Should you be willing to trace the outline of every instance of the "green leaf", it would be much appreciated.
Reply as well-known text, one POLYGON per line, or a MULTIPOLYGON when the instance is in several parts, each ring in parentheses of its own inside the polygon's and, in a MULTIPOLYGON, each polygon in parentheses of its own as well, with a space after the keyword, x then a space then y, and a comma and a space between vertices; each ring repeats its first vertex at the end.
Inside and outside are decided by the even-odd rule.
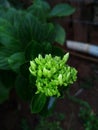
POLYGON ((65 37, 66 35, 65 31, 62 26, 61 27, 58 23, 56 26, 56 34, 55 41, 60 44, 63 45, 65 41, 65 37))
MULTIPOLYGON (((0 28, 3 27, 8 29, 10 27, 11 27, 10 21, 9 23, 5 18, 1 17, 0 18, 0 28)), ((9 30, 9 31, 10 31, 11 30, 9 30)))
POLYGON ((8 0, 8 1, 11 5, 12 6, 18 9, 22 9, 24 6, 25 5, 25 1, 22 2, 21 0, 16 0, 18 1, 14 0, 8 0))
POLYGON ((26 49, 25 54, 26 60, 30 61, 32 59, 38 56, 38 54, 46 55, 44 54, 48 53, 47 54, 51 53, 52 49, 52 45, 50 43, 44 42, 41 43, 41 42, 32 41, 31 44, 30 43, 26 49))
POLYGON ((68 4, 59 4, 55 6, 52 10, 49 15, 51 17, 57 17, 68 16, 74 13, 75 12, 75 8, 68 4))
POLYGON ((19 10, 16 9, 12 7, 10 8, 8 8, 5 13, 4 16, 1 16, 13 25, 15 25, 19 19, 19 22, 21 18, 22 20, 22 17, 21 17, 24 12, 25 11, 21 10, 23 11, 19 10))
POLYGON ((43 47, 42 49, 41 43, 34 41, 32 41, 27 47, 25 51, 25 56, 27 61, 29 61, 34 58, 38 56, 39 53, 42 53, 43 47))
POLYGON ((43 48, 47 48, 47 44, 43 46, 39 44, 41 43, 53 43, 54 41, 55 35, 54 31, 55 31, 54 25, 51 23, 43 23, 38 20, 36 16, 33 16, 30 12, 28 13, 29 12, 16 11, 16 10, 12 8, 13 9, 8 10, 7 14, 7 18, 2 18, 0 22, 0 43, 7 48, 10 48, 13 53, 17 53, 23 51, 28 47, 30 43, 34 43, 35 44, 33 45, 37 47, 32 48, 32 51, 36 52, 38 49, 36 48, 40 48, 41 51, 38 52, 36 56, 42 51, 43 51, 43 48), (39 43, 35 45, 36 44, 32 41, 36 41, 36 43, 39 43), (42 46, 41 48, 38 46, 42 46))
POLYGON ((12 69, 15 69, 13 70, 17 69, 23 62, 24 58, 24 54, 19 52, 15 53, 16 52, 14 47, 13 49, 9 47, 10 48, 6 47, 0 46, 0 69, 7 70, 11 69, 10 66, 11 64, 12 69), (16 68, 14 67, 16 66, 18 67, 16 68), (16 64, 15 62, 17 62, 17 65, 16 64), (13 54, 14 53, 16 54, 13 54))
POLYGON ((32 99, 31 106, 31 112, 34 113, 38 113, 43 109, 45 104, 47 100, 46 101, 47 97, 43 94, 35 94, 32 99))
POLYGON ((32 5, 26 10, 30 12, 35 16, 42 22, 45 22, 47 20, 48 14, 50 10, 50 4, 49 6, 48 2, 41 0, 36 0, 32 3, 34 4, 32 5))
POLYGON ((4 47, 0 46, 0 69, 7 70, 11 69, 10 68, 9 64, 8 63, 8 59, 13 52, 11 52, 13 51, 9 49, 11 48, 7 49, 4 47))
POLYGON ((8 62, 12 70, 16 71, 17 73, 19 71, 20 67, 25 61, 24 53, 22 52, 18 52, 12 55, 8 58, 8 62))
POLYGON ((4 86, 0 80, 0 104, 7 100, 9 97, 9 89, 4 86))
POLYGON ((9 8, 10 6, 9 2, 7 1, 9 0, 0 0, 0 6, 4 8, 9 8))
POLYGON ((54 40, 54 25, 51 23, 42 23, 34 16, 32 16, 29 12, 23 19, 21 23, 20 21, 20 23, 18 31, 18 36, 16 35, 17 37, 15 38, 20 40, 18 41, 21 41, 23 47, 21 48, 23 48, 27 47, 28 43, 33 42, 31 41, 43 42, 45 41, 50 42, 54 40))
POLYGON ((9 48, 16 51, 19 50, 20 50, 20 41, 14 37, 14 33, 13 30, 15 30, 15 29, 9 21, 3 18, 0 18, 0 44, 1 44, 7 48, 9 48))
POLYGON ((7 8, 1 5, 0 6, 0 17, 3 17, 5 15, 7 8))
POLYGON ((7 33, 5 32, 1 32, 1 29, 0 32, 0 43, 7 48, 9 48, 13 50, 13 51, 17 51, 20 50, 20 46, 19 42, 15 39, 13 38, 15 37, 11 36, 7 31, 7 33))

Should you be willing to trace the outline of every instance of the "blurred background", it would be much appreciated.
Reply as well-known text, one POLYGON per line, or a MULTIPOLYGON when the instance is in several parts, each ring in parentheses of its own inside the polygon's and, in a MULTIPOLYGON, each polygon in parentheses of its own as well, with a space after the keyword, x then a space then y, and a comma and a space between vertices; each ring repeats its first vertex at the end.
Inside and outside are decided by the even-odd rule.
MULTIPOLYGON (((98 0, 46 0, 50 3, 51 7, 52 7, 57 4, 62 3, 67 3, 71 5, 76 9, 75 13, 70 16, 64 17, 65 18, 53 19, 62 25, 66 32, 66 38, 65 42, 63 46, 59 46, 65 51, 63 52, 70 52, 70 58, 68 62, 68 64, 74 67, 78 70, 78 77, 77 82, 73 85, 71 87, 71 95, 73 95, 80 99, 81 99, 89 103, 93 111, 89 114, 91 115, 96 114, 96 120, 94 117, 94 121, 97 122, 95 126, 98 126, 98 0)), ((86 122, 79 118, 79 112, 80 108, 78 104, 71 101, 65 97, 64 99, 59 99, 56 105, 56 109, 51 118, 48 119, 48 121, 55 121, 55 124, 49 124, 50 129, 48 129, 46 125, 49 122, 44 122, 42 118, 41 126, 40 126, 34 130, 90 130, 98 130, 96 129, 91 129, 93 128, 86 129, 89 127, 85 127, 85 123, 87 126, 87 123, 93 125, 93 122, 89 122, 93 119, 92 115, 88 120, 88 122, 86 122), (50 127, 55 126, 52 128, 50 127)), ((38 118, 36 114, 35 115, 31 115, 30 111, 28 110, 28 106, 22 100, 22 108, 18 103, 18 107, 16 102, 17 95, 15 98, 15 93, 12 93, 10 97, 11 100, 3 103, 4 104, 0 104, 0 130, 33 130, 37 125, 38 127, 38 118), (16 109, 17 107, 18 111, 17 113, 16 109)), ((33 0, 0 0, 0 7, 5 7, 7 8, 11 6, 16 8, 19 9, 27 9, 33 2, 33 0)), ((85 112, 81 114, 83 115, 86 112, 84 111, 85 112)), ((88 110, 87 109, 86 114, 88 114, 87 112, 88 110)))

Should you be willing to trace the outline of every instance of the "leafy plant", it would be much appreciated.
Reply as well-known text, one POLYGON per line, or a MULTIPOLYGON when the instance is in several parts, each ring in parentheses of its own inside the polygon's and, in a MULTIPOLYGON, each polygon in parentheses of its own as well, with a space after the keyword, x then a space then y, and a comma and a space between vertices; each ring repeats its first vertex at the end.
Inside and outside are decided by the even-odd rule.
POLYGON ((83 121, 85 130, 97 130, 98 128, 98 118, 96 114, 91 110, 89 110, 85 108, 81 108, 79 114, 80 117, 83 121))
POLYGON ((98 117, 93 111, 91 107, 88 103, 88 102, 82 100, 74 96, 71 96, 69 92, 69 90, 67 90, 66 93, 67 97, 72 101, 80 105, 81 107, 80 111, 79 112, 79 116, 83 123, 85 130, 97 130, 98 128, 98 117))
POLYGON ((31 130, 31 128, 30 128, 26 119, 22 119, 21 124, 21 129, 24 130, 31 130))
MULTIPOLYGON (((65 38, 65 32, 63 28, 59 25, 56 23, 54 23, 53 18, 55 17, 59 17, 71 15, 76 10, 68 4, 64 4, 56 5, 52 10, 50 6, 47 1, 41 0, 34 0, 33 4, 25 10, 20 9, 18 10, 12 7, 2 8, 0 8, 0 15, 1 13, 0 22, 0 71, 2 76, 0 76, 0 85, 1 83, 0 90, 2 91, 0 95, 0 103, 1 103, 7 99, 9 95, 12 88, 15 88, 18 95, 23 99, 29 102, 30 103, 32 99, 33 96, 38 96, 35 94, 36 88, 32 89, 32 86, 35 86, 35 78, 32 79, 32 83, 30 82, 29 75, 29 69, 28 69, 30 65, 29 61, 35 58, 40 54, 45 57, 45 54, 50 54, 53 56, 63 56, 64 54, 62 50, 60 48, 53 45, 54 42, 57 42, 61 44, 64 44, 65 38), (7 78, 5 75, 8 73, 8 74, 7 78), (4 94, 3 96, 1 95, 4 94)), ((58 92, 52 95, 58 95, 59 97, 59 91, 57 90, 58 92)), ((44 105, 38 104, 42 107, 44 105)), ((41 95, 37 99, 39 100, 41 95)), ((42 96, 43 98, 43 94, 42 92, 42 96)), ((59 81, 60 83, 60 78, 59 81)))
POLYGON ((12 6, 14 6, 16 8, 23 8, 25 3, 23 2, 25 1, 17 0, 18 1, 12 0, 8 0, 12 6))
POLYGON ((46 117, 48 118, 41 116, 39 118, 39 122, 35 128, 35 130, 63 130, 62 126, 61 128, 61 123, 64 119, 65 117, 64 113, 60 113, 54 112, 55 113, 50 113, 52 114, 46 117))
POLYGON ((52 57, 51 54, 45 56, 45 58, 44 58, 40 55, 32 61, 30 61, 30 67, 29 69, 32 75, 35 76, 36 76, 36 83, 37 89, 36 94, 43 93, 47 96, 55 96, 59 97, 60 95, 59 89, 58 87, 64 86, 64 87, 68 86, 68 85, 73 83, 76 79, 76 75, 77 71, 73 68, 69 67, 71 66, 66 65, 67 59, 68 61, 69 54, 67 53, 62 59, 59 57, 58 56, 52 57))
POLYGON ((63 130, 60 125, 60 122, 59 121, 55 121, 51 122, 43 118, 41 118, 39 123, 37 127, 36 126, 35 130, 63 130))
POLYGON ((69 55, 68 53, 64 55, 62 59, 59 57, 58 56, 52 57, 51 54, 45 56, 44 58, 39 54, 38 58, 33 59, 35 60, 30 61, 30 65, 29 69, 31 74, 31 79, 30 77, 31 82, 33 78, 32 76, 35 76, 36 78, 35 87, 37 87, 36 89, 35 96, 32 101, 32 112, 35 113, 40 112, 44 106, 48 96, 49 97, 54 96, 59 97, 61 94, 63 88, 63 91, 66 90, 66 87, 71 84, 75 81, 76 81, 77 76, 77 71, 73 68, 67 65, 66 63, 68 59, 69 55))
MULTIPOLYGON (((34 130, 63 130, 60 124, 61 122, 62 121, 63 121, 65 117, 64 114, 65 113, 56 113, 56 112, 52 114, 46 118, 47 117, 38 116, 39 118, 39 122, 34 126, 34 130), (51 121, 52 118, 53 121, 51 121)), ((22 130, 31 130, 31 127, 30 127, 28 122, 26 118, 23 118, 21 121, 21 125, 20 125, 22 130)))

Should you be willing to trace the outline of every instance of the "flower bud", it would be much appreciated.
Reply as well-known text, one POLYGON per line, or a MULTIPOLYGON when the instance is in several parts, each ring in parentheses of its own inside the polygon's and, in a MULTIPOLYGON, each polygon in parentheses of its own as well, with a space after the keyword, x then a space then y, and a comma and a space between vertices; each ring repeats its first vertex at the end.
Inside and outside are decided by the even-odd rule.
POLYGON ((47 96, 52 96, 53 95, 51 90, 48 88, 47 91, 47 96))
POLYGON ((36 71, 33 71, 30 66, 29 69, 30 73, 34 76, 36 76, 36 71))
POLYGON ((38 71, 38 76, 41 77, 42 77, 42 72, 40 68, 38 71))
POLYGON ((63 83, 62 74, 59 74, 58 79, 59 84, 62 85, 63 83))
POLYGON ((46 55, 48 54, 46 54, 45 59, 49 60, 50 58, 50 61, 52 57, 51 54, 46 55))
POLYGON ((69 57, 69 53, 66 53, 63 58, 62 60, 66 63, 69 57))
POLYGON ((60 59, 62 58, 58 56, 52 57, 51 54, 45 56, 45 58, 43 58, 39 53, 38 58, 34 58, 36 59, 32 61, 30 61, 30 65, 29 69, 31 74, 35 76, 36 76, 37 80, 36 81, 37 90, 36 94, 39 93, 43 93, 47 96, 52 96, 56 95, 58 98, 60 95, 59 87, 62 86, 68 86, 68 85, 73 83, 76 80, 77 76, 76 77, 77 72, 76 69, 75 69, 71 67, 64 63, 68 62, 67 61, 69 57, 69 53, 67 53, 67 55, 66 53, 62 59, 60 59))
POLYGON ((36 69, 36 65, 34 61, 30 61, 31 69, 34 70, 36 69))
POLYGON ((66 81, 69 81, 70 79, 70 73, 69 71, 66 75, 66 81))
POLYGON ((50 79, 51 75, 51 71, 45 68, 43 70, 43 74, 45 77, 49 77, 50 79))
POLYGON ((42 60, 41 59, 43 58, 41 54, 39 54, 38 57, 38 59, 42 60))
POLYGON ((37 58, 35 58, 35 62, 38 64, 40 64, 40 60, 37 58))

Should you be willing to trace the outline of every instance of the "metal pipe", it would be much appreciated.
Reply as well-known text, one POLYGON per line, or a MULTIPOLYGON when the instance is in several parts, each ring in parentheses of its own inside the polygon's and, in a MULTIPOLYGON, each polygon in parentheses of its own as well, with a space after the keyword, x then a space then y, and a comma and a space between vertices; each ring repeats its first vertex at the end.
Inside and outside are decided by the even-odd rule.
POLYGON ((68 48, 74 50, 87 53, 94 56, 98 57, 98 46, 97 45, 93 45, 91 44, 85 43, 74 41, 67 40, 66 45, 68 48))

